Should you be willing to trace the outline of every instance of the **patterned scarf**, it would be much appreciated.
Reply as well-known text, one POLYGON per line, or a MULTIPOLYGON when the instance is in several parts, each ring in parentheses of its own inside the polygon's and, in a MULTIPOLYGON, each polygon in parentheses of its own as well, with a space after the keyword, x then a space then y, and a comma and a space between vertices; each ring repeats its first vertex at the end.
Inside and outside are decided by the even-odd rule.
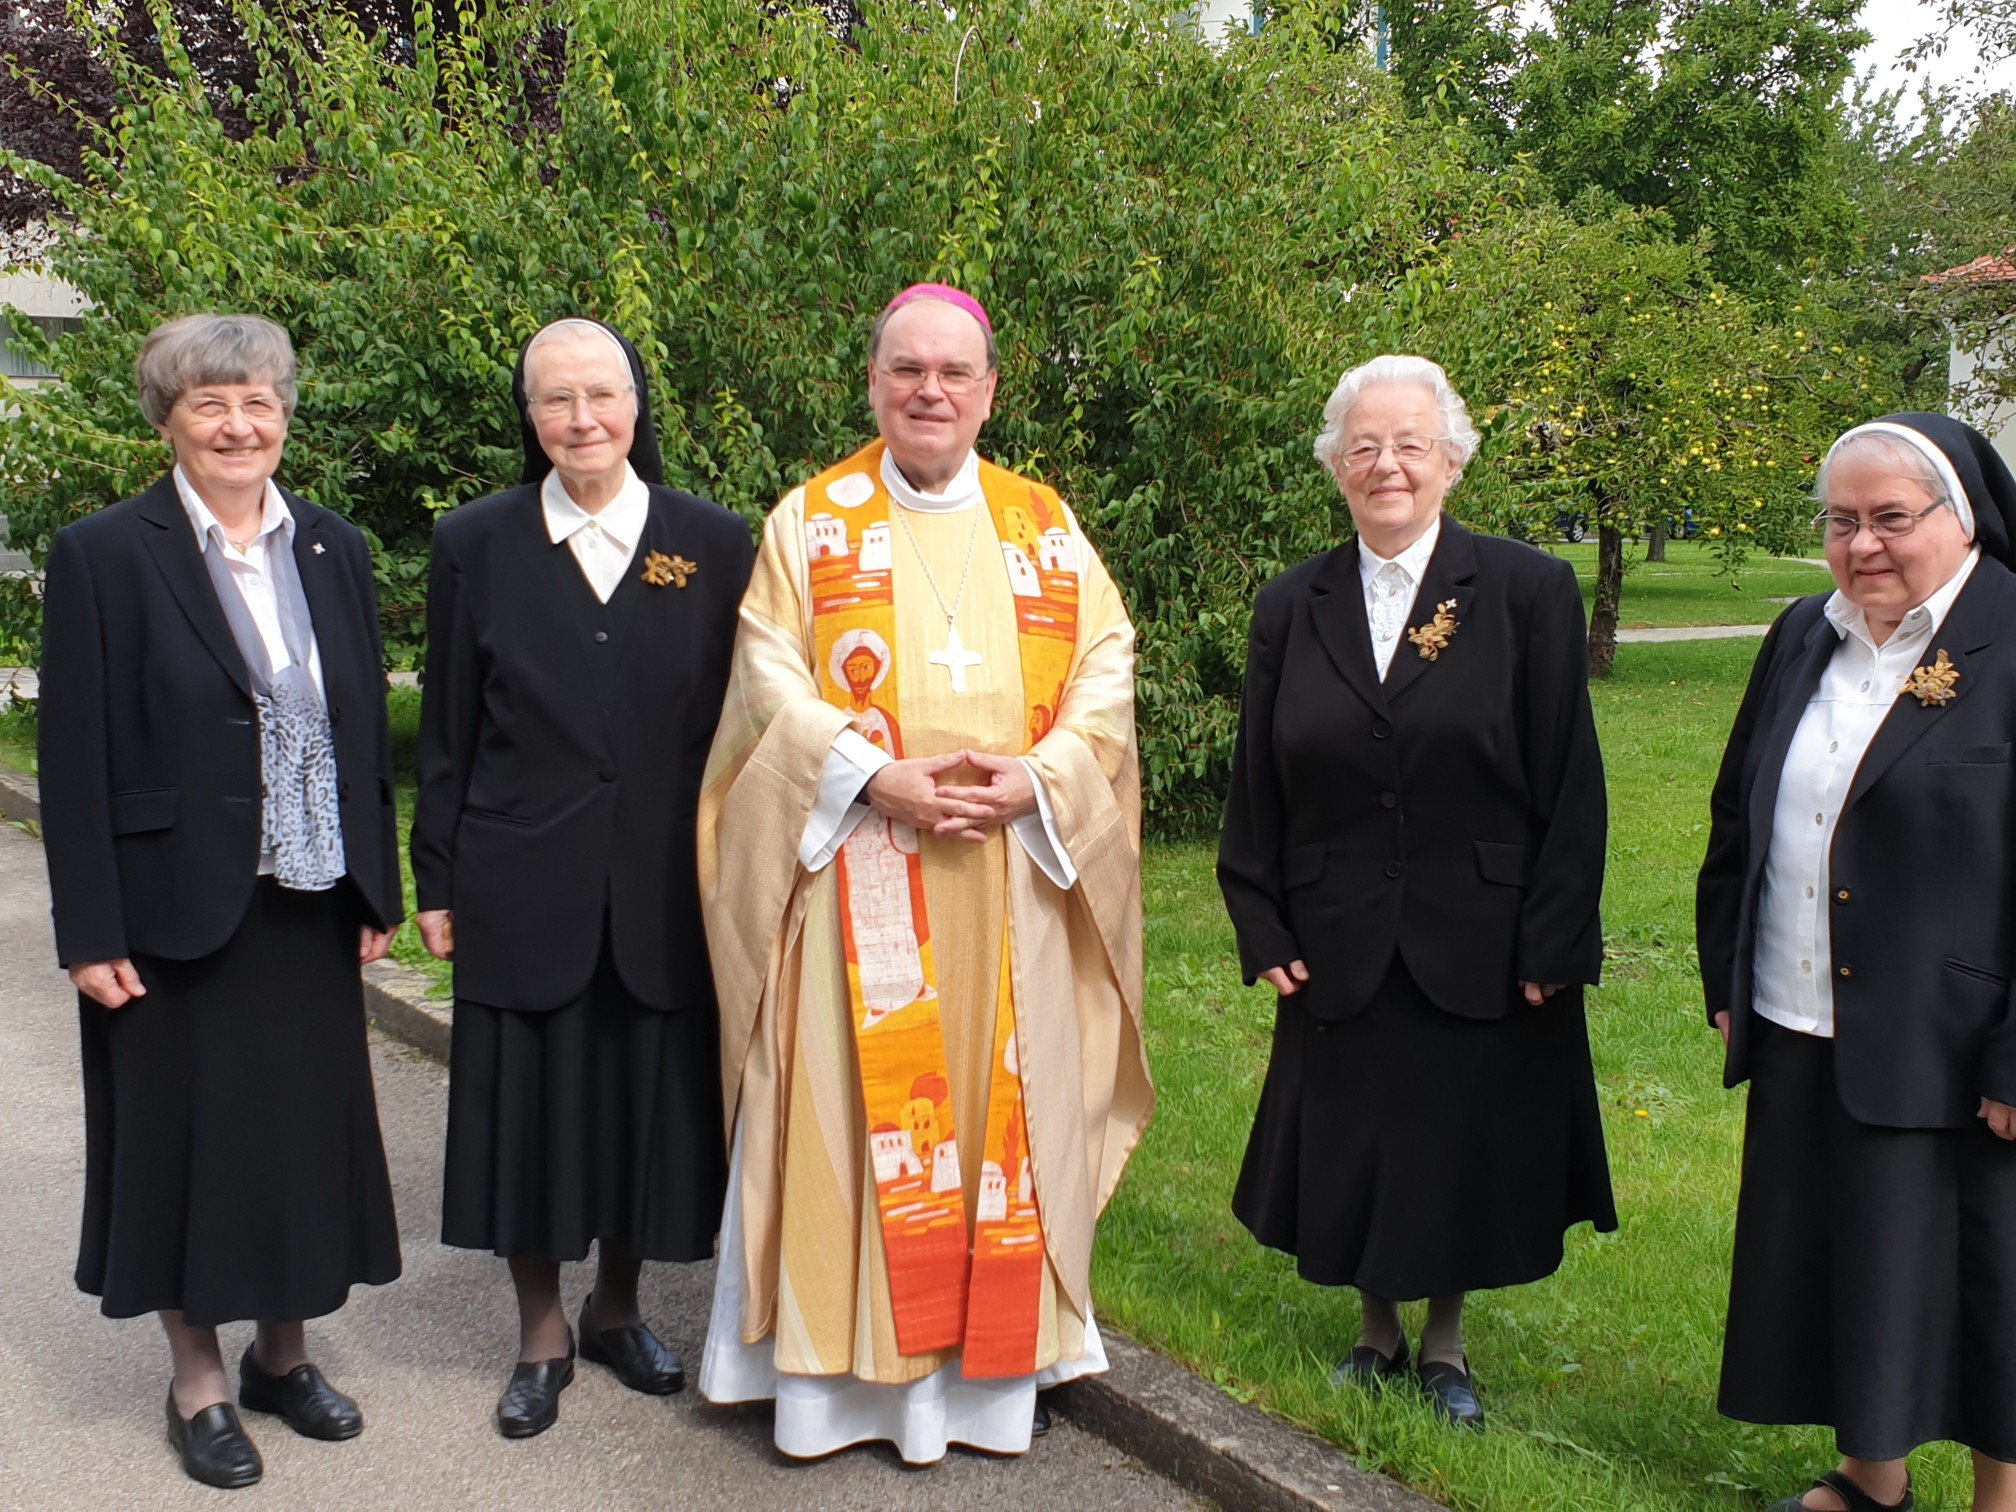
POLYGON ((203 554, 212 583, 247 668, 259 722, 263 792, 261 850, 273 856, 276 880, 285 888, 304 891, 329 890, 346 874, 340 815, 336 758, 326 703, 308 668, 315 635, 288 532, 280 531, 267 551, 282 634, 291 664, 276 673, 264 641, 226 562, 217 531, 206 542, 203 554))

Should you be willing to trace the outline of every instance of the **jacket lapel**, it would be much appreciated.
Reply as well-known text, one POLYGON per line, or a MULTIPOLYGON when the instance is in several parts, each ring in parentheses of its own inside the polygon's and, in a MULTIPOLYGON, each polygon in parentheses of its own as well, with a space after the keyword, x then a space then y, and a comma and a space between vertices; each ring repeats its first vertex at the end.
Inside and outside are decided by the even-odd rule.
POLYGON ((154 528, 146 541, 170 591, 203 644, 247 697, 251 696, 249 674, 220 605, 187 513, 183 508, 171 473, 166 475, 142 496, 136 512, 154 528))
POLYGON ((1990 646, 2011 577, 2000 564, 1984 556, 1955 600, 1943 624, 1924 653, 1924 664, 1930 665, 1944 648, 1959 678, 1952 686, 1952 699, 1946 704, 1923 704, 1914 696, 1901 693, 1883 720, 1857 771, 1843 812, 1882 777, 1889 767, 1971 693, 1975 681, 1969 677, 1968 655, 1990 646))
POLYGON ((1755 776, 1749 795, 1750 858, 1753 869, 1760 869, 1769 849, 1777 794, 1791 741, 1828 665, 1842 639, 1824 613, 1815 617, 1799 650, 1789 652, 1791 659, 1777 680, 1767 706, 1772 710, 1770 723, 1757 749, 1755 776))
MULTIPOLYGON (((1445 514, 1442 519, 1440 534, 1430 558, 1385 679, 1384 688, 1389 701, 1396 700, 1432 663, 1411 643, 1404 640, 1405 629, 1417 628, 1431 620, 1439 605, 1454 598, 1456 602, 1451 612, 1459 621, 1470 606, 1472 584, 1476 575, 1475 554, 1470 534, 1445 514)), ((1450 647, 1442 655, 1461 655, 1461 639, 1452 638, 1450 647)))
POLYGON ((1387 712, 1386 694, 1381 686, 1374 661, 1359 574, 1359 547, 1355 540, 1334 549, 1314 580, 1309 599, 1309 610, 1320 642, 1343 680, 1372 708, 1383 714, 1387 712))
MULTIPOLYGON (((349 668, 355 659, 341 585, 337 581, 339 553, 328 549, 330 542, 325 511, 284 490, 283 497, 294 517, 293 552, 321 661, 324 686, 328 688, 339 669, 349 668)), ((332 692, 324 696, 329 703, 337 702, 332 692)))

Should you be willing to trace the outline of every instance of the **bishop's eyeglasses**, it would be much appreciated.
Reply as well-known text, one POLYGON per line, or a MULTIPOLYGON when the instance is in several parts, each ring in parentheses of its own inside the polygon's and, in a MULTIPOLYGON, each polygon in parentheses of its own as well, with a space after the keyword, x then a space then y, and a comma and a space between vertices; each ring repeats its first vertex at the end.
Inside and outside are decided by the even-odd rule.
POLYGON ((959 366, 942 369, 930 369, 914 363, 905 362, 890 366, 880 366, 880 370, 898 391, 906 393, 921 389, 928 380, 935 377, 942 392, 950 396, 960 396, 972 391, 982 383, 987 374, 959 366))

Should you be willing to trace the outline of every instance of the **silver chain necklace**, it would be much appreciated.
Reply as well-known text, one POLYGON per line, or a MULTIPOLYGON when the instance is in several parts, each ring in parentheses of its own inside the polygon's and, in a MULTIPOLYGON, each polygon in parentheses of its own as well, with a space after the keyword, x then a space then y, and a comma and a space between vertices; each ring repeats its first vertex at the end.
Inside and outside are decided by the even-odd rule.
POLYGON ((950 675, 952 692, 966 692, 965 670, 969 667, 981 665, 980 653, 966 651, 959 637, 956 620, 968 584, 977 535, 980 507, 972 506, 973 517, 958 592, 949 607, 907 520, 907 511, 892 499, 892 508, 948 624, 948 641, 943 651, 930 653, 926 658, 928 662, 946 667, 950 675))

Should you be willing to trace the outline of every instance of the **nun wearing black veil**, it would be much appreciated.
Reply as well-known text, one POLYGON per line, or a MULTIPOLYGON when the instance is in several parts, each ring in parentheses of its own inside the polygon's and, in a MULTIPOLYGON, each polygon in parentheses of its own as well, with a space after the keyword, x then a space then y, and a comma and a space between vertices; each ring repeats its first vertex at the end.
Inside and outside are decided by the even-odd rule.
POLYGON ((732 512, 665 485, 642 363, 629 341, 597 322, 570 318, 545 326, 524 346, 514 379, 526 457, 520 486, 455 508, 437 524, 431 568, 418 801, 410 840, 421 932, 430 951, 455 966, 443 1242, 507 1257, 520 1309, 520 1357, 496 1410, 505 1437, 530 1437, 553 1425, 578 1352, 642 1393, 668 1395, 684 1385, 683 1364, 639 1316, 641 1262, 709 1259, 725 1190, 716 1011, 697 892, 694 820, 702 774, 724 695, 739 603, 753 564, 751 532, 732 512), (596 1281, 572 1330, 560 1286, 560 1262, 583 1259, 597 1249, 596 1281))
POLYGON ((2016 1512, 2016 842, 2016 576, 2010 569, 2016 481, 1984 436, 1944 415, 1896 414, 1852 429, 1833 444, 1819 472, 1817 530, 1838 588, 1793 604, 1765 638, 1711 798, 1713 827, 1696 894, 1698 943, 1709 1017, 1727 1044, 1727 1085, 1750 1084, 1719 1409, 1740 1421, 1831 1426, 1843 1461, 1772 1512, 1856 1512, 1913 1506, 1907 1456, 1927 1442, 1956 1441, 1974 1450, 1975 1512, 2016 1512))

